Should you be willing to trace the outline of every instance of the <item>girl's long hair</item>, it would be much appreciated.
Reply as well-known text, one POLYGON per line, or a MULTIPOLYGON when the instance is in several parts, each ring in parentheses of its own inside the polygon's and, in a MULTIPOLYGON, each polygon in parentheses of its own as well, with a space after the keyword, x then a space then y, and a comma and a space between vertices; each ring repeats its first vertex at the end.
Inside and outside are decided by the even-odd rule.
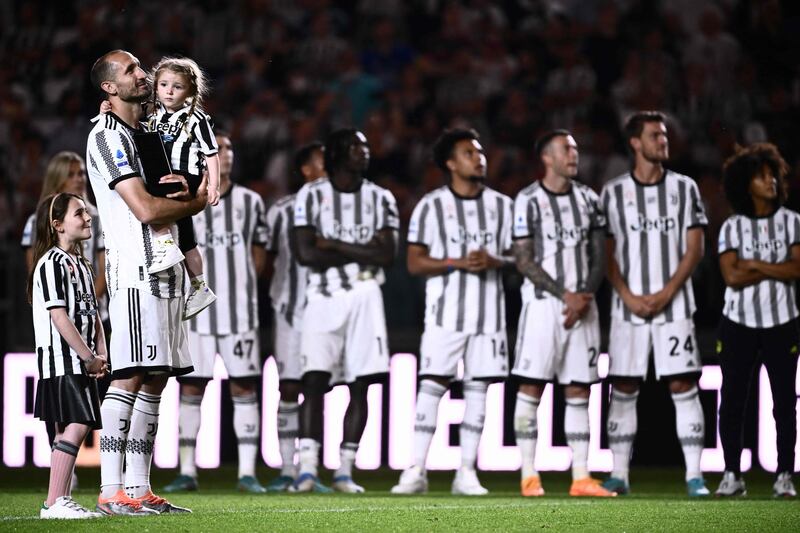
MULTIPOLYGON (((57 193, 48 196, 41 200, 36 212, 36 222, 34 242, 33 265, 36 265, 43 255, 49 250, 58 244, 58 236, 53 224, 57 221, 63 221, 67 213, 70 200, 74 198, 86 203, 83 197, 70 193, 57 193)), ((27 286, 28 303, 32 303, 32 298, 34 279, 37 272, 35 266, 29 274, 27 286)), ((76 246, 75 254, 91 269, 90 264, 83 255, 83 248, 80 244, 76 246)))
MULTIPOLYGON (((153 108, 157 110, 158 106, 157 84, 160 74, 167 70, 185 77, 190 87, 190 95, 187 99, 190 103, 189 116, 197 109, 201 108, 204 98, 208 95, 209 89, 209 83, 203 71, 195 61, 189 58, 181 57, 164 57, 154 66, 151 72, 151 76, 153 81, 153 108)), ((188 128, 188 121, 184 124, 184 128, 188 128)))

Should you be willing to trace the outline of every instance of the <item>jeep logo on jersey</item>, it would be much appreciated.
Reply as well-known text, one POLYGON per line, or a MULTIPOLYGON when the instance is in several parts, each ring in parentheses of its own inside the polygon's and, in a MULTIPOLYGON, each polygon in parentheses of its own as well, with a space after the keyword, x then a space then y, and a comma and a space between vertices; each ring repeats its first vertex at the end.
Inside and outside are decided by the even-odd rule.
POLYGON ((637 220, 630 225, 630 229, 633 231, 657 231, 665 233, 676 228, 676 221, 671 217, 664 217, 648 218, 644 215, 640 213, 637 220))
POLYGON ((552 233, 546 234, 547 239, 561 241, 573 241, 577 242, 585 239, 588 233, 588 228, 574 227, 567 228, 558 223, 556 223, 552 233))
POLYGON ((174 138, 178 136, 185 123, 185 117, 181 117, 172 124, 165 122, 156 122, 151 125, 151 130, 157 131, 162 135, 162 139, 166 142, 171 142, 174 138))
POLYGON ((339 221, 333 220, 332 236, 330 237, 347 242, 357 242, 361 243, 366 242, 373 237, 373 229, 368 225, 363 224, 349 225, 344 225, 339 221))
POLYGON ((477 244, 481 246, 486 246, 494 241, 494 235, 487 230, 480 230, 477 232, 470 232, 460 225, 458 229, 458 234, 450 237, 450 242, 457 244, 477 244))
POLYGON ((785 243, 778 240, 755 240, 750 243, 744 245, 744 251, 749 252, 775 252, 783 250, 785 243))
POLYGON ((90 304, 96 305, 94 295, 89 292, 83 292, 79 290, 76 290, 75 295, 75 299, 79 302, 81 301, 90 304))
POLYGON ((203 246, 218 247, 232 247, 241 243, 243 239, 240 233, 230 232, 226 232, 216 233, 209 231, 206 234, 206 240, 203 246))

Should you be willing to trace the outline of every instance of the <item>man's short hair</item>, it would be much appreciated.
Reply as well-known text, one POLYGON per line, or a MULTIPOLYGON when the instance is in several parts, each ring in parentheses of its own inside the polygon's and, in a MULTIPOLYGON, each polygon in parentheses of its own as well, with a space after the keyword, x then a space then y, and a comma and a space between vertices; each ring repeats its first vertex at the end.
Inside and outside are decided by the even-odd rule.
POLYGON ((666 123, 666 115, 659 111, 638 111, 629 117, 625 123, 624 130, 628 144, 631 138, 639 138, 643 131, 645 123, 654 122, 666 123))
POLYGON ((303 178, 302 167, 308 163, 316 151, 323 151, 324 147, 323 143, 319 141, 314 141, 300 148, 295 154, 292 167, 295 177, 302 179, 303 178))
POLYGON ((547 132, 538 138, 535 143, 535 153, 540 158, 543 152, 554 138, 564 136, 564 137, 573 135, 569 130, 563 129, 554 129, 547 132))
POLYGON ((113 81, 115 77, 115 67, 113 62, 109 61, 109 59, 112 55, 124 52, 123 50, 119 49, 108 52, 96 60, 91 70, 90 76, 92 85, 102 92, 104 92, 101 86, 102 83, 106 81, 113 81))
POLYGON ((433 150, 433 158, 435 163, 441 170, 447 174, 450 172, 447 166, 447 161, 452 158, 455 145, 462 140, 471 140, 480 141, 480 136, 474 129, 456 128, 445 130, 434 143, 433 150))

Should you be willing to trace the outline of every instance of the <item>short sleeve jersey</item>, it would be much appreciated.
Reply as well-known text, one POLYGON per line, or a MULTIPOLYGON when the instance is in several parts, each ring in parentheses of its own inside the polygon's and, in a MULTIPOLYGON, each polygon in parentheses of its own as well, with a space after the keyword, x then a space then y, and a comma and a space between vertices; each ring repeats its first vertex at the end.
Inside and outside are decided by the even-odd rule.
MULTIPOLYGON (((184 270, 181 264, 154 275, 147 274, 147 267, 152 263, 153 255, 150 227, 138 220, 115 188, 122 181, 130 179, 143 180, 139 158, 132 136, 136 131, 111 112, 99 117, 87 140, 87 171, 97 202, 97 207, 103 227, 106 250, 106 273, 109 296, 113 297, 118 289, 135 288, 149 292, 158 298, 173 298, 183 296, 184 270)), ((171 230, 173 235, 177 235, 177 229, 173 223, 171 230)))
MULTIPOLYGON (((367 244, 382 230, 389 229, 395 232, 399 230, 399 220, 396 202, 391 192, 365 179, 355 193, 337 190, 326 176, 303 186, 297 194, 294 207, 294 227, 311 227, 323 238, 355 244, 367 244)), ((356 283, 362 280, 375 279, 382 284, 385 278, 382 268, 376 266, 352 262, 339 267, 323 269, 310 269, 307 296, 311 298, 329 296, 338 291, 351 290, 356 283)))
POLYGON ((203 169, 204 158, 218 153, 218 146, 213 132, 211 118, 203 111, 197 108, 193 111, 187 106, 173 113, 167 111, 162 105, 158 104, 155 113, 148 117, 147 126, 149 131, 156 131, 160 133, 173 170, 200 176, 203 169))
POLYGON ((95 296, 91 269, 85 261, 70 255, 57 247, 53 247, 42 256, 34 267, 32 301, 35 339, 40 379, 83 373, 83 368, 79 357, 76 352, 60 334, 51 321, 50 310, 63 307, 82 338, 91 350, 95 350, 97 303, 95 296))
MULTIPOLYGON (((516 197, 514 207, 514 239, 532 238, 534 247, 534 259, 550 277, 569 291, 584 291, 590 267, 589 244, 591 230, 606 228, 606 220, 601 208, 598 195, 588 187, 574 180, 568 192, 559 194, 548 191, 541 182, 536 182, 522 190, 516 197)), ((522 289, 523 301, 552 297, 549 293, 535 286, 526 277, 522 289)))
MULTIPOLYGON (((607 233, 615 239, 614 257, 618 264, 623 278, 633 294, 646 295, 656 293, 664 287, 675 272, 681 259, 687 251, 687 234, 690 229, 707 226, 707 217, 697 185, 691 178, 666 169, 661 180, 653 184, 642 184, 628 172, 606 183, 601 193, 601 204, 608 220, 607 233)), ((689 278, 663 311, 648 321, 662 323, 691 318, 696 308, 691 281, 689 278)), ((612 316, 636 324, 644 324, 647 320, 635 315, 623 303, 618 293, 614 291, 612 298, 612 316)))
MULTIPOLYGON (((782 207, 768 217, 753 218, 742 215, 733 215, 726 220, 720 230, 718 241, 718 252, 720 255, 733 251, 741 260, 757 260, 769 263, 781 263, 791 259, 792 247, 800 245, 800 215, 796 212, 782 207)), ((798 317, 795 282, 772 279, 765 279, 755 284, 740 288, 727 287, 725 291, 723 315, 732 321, 750 328, 768 328, 786 323, 798 317)))
POLYGON ((270 287, 270 295, 275 312, 280 313, 292 327, 299 328, 301 324, 302 314, 306 301, 306 287, 308 279, 308 269, 298 263, 293 255, 289 241, 291 230, 294 224, 294 207, 296 195, 292 194, 281 198, 270 207, 267 213, 267 250, 276 255, 274 272, 270 287))
MULTIPOLYGON (((408 244, 427 247, 430 258, 440 259, 465 257, 469 252, 482 248, 495 257, 501 256, 511 248, 512 220, 512 202, 510 198, 487 187, 476 197, 469 198, 456 195, 449 186, 444 186, 425 195, 415 207, 409 224, 408 244)), ((429 276, 426 281, 426 303, 425 320, 426 326, 436 325, 449 331, 478 334, 496 332, 506 327, 504 292, 501 272, 495 268, 478 274, 457 269, 438 276, 429 276)))

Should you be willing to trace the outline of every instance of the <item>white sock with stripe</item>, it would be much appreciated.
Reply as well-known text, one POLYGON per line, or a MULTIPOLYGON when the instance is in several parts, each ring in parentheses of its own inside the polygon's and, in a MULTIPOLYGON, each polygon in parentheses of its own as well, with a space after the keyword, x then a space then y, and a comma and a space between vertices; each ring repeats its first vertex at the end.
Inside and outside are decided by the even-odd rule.
POLYGON ((701 456, 704 445, 705 425, 704 413, 700 402, 698 389, 695 385, 688 391, 681 393, 675 393, 671 395, 675 406, 677 435, 682 448, 686 465, 686 480, 697 478, 702 478, 702 472, 700 466, 701 456))
POLYGON ((538 432, 537 411, 539 406, 540 400, 534 397, 518 391, 516 399, 514 419, 514 425, 516 442, 520 449, 522 461, 521 470, 521 477, 523 480, 531 476, 539 475, 535 468, 535 455, 538 436, 538 432))
POLYGON ((181 394, 179 408, 179 443, 180 473, 197 479, 196 460, 195 458, 197 437, 201 422, 201 405, 203 396, 181 394))
POLYGON ((101 497, 106 498, 114 496, 120 489, 124 488, 123 472, 128 435, 131 425, 131 416, 137 394, 112 386, 108 389, 101 407, 101 413, 102 427, 100 435, 101 483, 101 497))
POLYGON ((461 453, 461 466, 473 469, 476 467, 477 454, 485 420, 487 383, 482 381, 467 381, 463 384, 465 404, 465 412, 463 420, 460 426, 459 434, 461 453))
POLYGON ((140 391, 137 396, 131 419, 131 426, 126 451, 125 489, 130 497, 137 498, 146 495, 150 489, 150 478, 151 462, 155 439, 158 427, 160 400, 161 396, 147 393, 140 391))
POLYGON ((429 447, 436 429, 439 402, 447 390, 447 387, 432 380, 425 379, 420 382, 416 407, 416 420, 414 428, 414 457, 415 465, 425 471, 429 447))
POLYGON ((281 476, 296 477, 295 457, 296 451, 296 441, 299 435, 299 406, 298 402, 289 402, 279 401, 277 416, 279 449, 282 461, 281 476))
POLYGON ((613 456, 614 464, 611 476, 622 480, 628 484, 629 466, 638 423, 636 405, 639 392, 627 393, 612 389, 607 425, 608 444, 613 456))
POLYGON ((233 396, 233 424, 238 443, 239 467, 238 477, 255 476, 255 465, 259 446, 260 422, 258 402, 256 393, 243 396, 233 396))
POLYGON ((565 434, 567 442, 572 451, 572 474, 573 480, 583 479, 589 476, 588 463, 588 458, 590 431, 588 408, 589 398, 566 398, 564 425, 565 434))

